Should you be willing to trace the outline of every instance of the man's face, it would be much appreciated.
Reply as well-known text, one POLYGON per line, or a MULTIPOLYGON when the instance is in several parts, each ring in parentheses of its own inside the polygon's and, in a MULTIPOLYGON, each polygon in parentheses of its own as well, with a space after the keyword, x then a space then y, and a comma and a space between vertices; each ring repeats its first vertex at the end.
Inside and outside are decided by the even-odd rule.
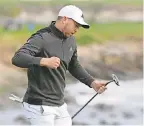
POLYGON ((78 23, 77 23, 72 19, 65 17, 63 21, 64 21, 64 25, 63 32, 65 35, 66 36, 68 37, 74 35, 78 30, 80 26, 78 23))

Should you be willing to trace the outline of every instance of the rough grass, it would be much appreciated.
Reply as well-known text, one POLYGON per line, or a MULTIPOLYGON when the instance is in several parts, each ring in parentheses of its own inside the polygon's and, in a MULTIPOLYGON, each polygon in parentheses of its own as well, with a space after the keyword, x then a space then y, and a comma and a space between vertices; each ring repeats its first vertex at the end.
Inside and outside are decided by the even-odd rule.
MULTIPOLYGON (((95 43, 104 43, 108 41, 109 40, 119 40, 132 37, 135 38, 142 38, 142 23, 111 23, 109 24, 92 24, 90 29, 88 30, 81 28, 75 36, 78 44, 81 45, 95 43)), ((39 29, 44 27, 46 26, 41 26, 39 25, 35 27, 35 30, 31 31, 30 32, 25 24, 23 28, 23 29, 19 31, 3 31, 2 27, 1 29, 0 27, 0 45, 6 45, 17 46, 26 42, 27 38, 33 33, 39 29)))
POLYGON ((130 37, 141 38, 142 38, 142 23, 111 23, 109 24, 95 24, 91 25, 91 27, 89 30, 81 29, 80 28, 80 32, 76 34, 76 38, 79 44, 97 43, 103 43, 109 40, 118 40, 130 37))

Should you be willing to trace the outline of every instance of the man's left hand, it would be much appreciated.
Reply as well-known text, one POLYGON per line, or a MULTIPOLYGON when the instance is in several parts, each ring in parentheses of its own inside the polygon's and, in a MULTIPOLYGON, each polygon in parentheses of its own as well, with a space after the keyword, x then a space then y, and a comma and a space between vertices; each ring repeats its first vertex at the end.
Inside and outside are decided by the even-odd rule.
POLYGON ((107 88, 106 87, 106 82, 102 81, 98 81, 96 80, 92 82, 91 86, 96 92, 100 94, 104 92, 107 88))

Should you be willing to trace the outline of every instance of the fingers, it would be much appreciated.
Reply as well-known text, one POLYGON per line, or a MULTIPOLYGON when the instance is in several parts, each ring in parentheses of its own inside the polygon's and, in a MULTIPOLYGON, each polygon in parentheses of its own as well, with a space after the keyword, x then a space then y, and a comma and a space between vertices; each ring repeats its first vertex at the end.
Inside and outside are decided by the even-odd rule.
POLYGON ((107 83, 107 81, 100 81, 101 86, 105 86, 107 83))
POLYGON ((60 64, 60 59, 56 57, 53 57, 55 62, 55 63, 60 64))
POLYGON ((100 81, 96 80, 92 82, 91 86, 96 92, 100 94, 104 92, 107 88, 106 86, 107 82, 105 81, 100 81))
POLYGON ((57 69, 58 66, 59 68, 60 63, 55 63, 53 68, 56 69, 57 69))
POLYGON ((54 57, 56 61, 60 62, 60 59, 58 57, 54 57))
POLYGON ((101 86, 97 92, 100 94, 104 92, 107 88, 108 87, 102 86, 101 86))
POLYGON ((51 57, 52 62, 51 63, 51 68, 56 69, 59 67, 60 63, 60 59, 57 57, 51 57))

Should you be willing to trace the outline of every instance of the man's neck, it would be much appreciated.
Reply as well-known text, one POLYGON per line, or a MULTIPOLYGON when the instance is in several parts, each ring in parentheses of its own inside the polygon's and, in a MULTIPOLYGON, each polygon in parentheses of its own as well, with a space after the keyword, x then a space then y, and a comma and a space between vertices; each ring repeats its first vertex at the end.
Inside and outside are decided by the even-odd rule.
POLYGON ((62 32, 63 32, 63 29, 61 23, 58 21, 56 21, 55 26, 56 28, 62 32))

